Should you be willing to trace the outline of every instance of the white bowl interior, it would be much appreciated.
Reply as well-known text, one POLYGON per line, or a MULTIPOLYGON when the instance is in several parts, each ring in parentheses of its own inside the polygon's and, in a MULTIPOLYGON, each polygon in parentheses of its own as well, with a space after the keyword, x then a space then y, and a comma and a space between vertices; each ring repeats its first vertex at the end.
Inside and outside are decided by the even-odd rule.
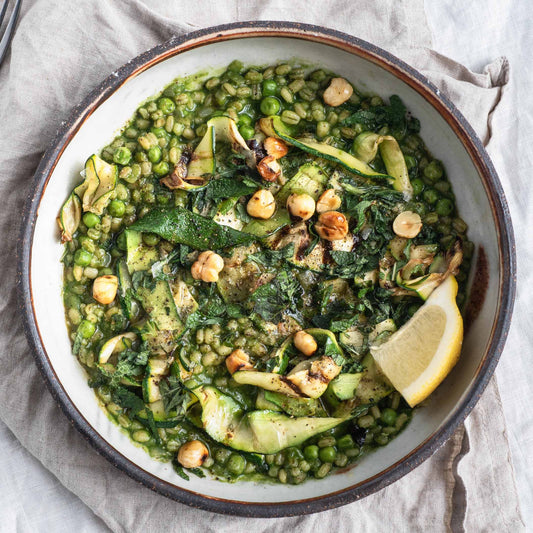
POLYGON ((53 368, 66 392, 83 417, 103 439, 130 460, 155 476, 185 489, 218 498, 249 502, 274 502, 298 500, 320 496, 347 488, 379 474, 393 465, 418 447, 444 424, 471 386, 485 351, 495 318, 498 301, 499 265, 496 229, 485 191, 476 169, 460 141, 447 123, 427 101, 406 84, 382 68, 366 60, 328 45, 288 38, 259 37, 211 44, 168 58, 129 80, 91 114, 63 152, 47 186, 38 211, 31 255, 31 279, 34 307, 40 335, 53 368), (462 358, 452 373, 432 396, 426 407, 417 411, 408 429, 387 446, 376 451, 349 471, 320 480, 309 481, 298 487, 262 484, 251 488, 249 483, 226 484, 192 476, 188 483, 176 475, 170 465, 155 461, 143 450, 135 445, 111 422, 97 404, 93 391, 88 387, 85 373, 72 354, 64 319, 62 296, 62 265, 60 261, 63 249, 59 242, 55 219, 62 203, 75 184, 80 181, 80 173, 87 157, 105 146, 132 115, 138 104, 175 79, 208 68, 223 68, 236 57, 246 64, 264 64, 297 57, 313 65, 324 67, 346 77, 359 88, 386 96, 397 93, 422 124, 422 136, 431 152, 444 162, 457 197, 460 212, 469 225, 469 237, 477 244, 482 244, 487 254, 490 274, 487 295, 480 314, 465 338, 462 358))

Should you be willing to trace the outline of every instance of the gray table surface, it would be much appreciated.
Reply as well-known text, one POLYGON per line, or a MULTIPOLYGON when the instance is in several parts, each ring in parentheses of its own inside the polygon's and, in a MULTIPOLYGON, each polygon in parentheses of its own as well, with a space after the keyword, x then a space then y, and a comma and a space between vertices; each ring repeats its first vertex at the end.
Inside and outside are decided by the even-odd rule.
MULTIPOLYGON (((520 103, 521 123, 518 134, 522 142, 517 145, 526 147, 527 133, 533 131, 533 102, 527 88, 533 86, 533 72, 525 54, 533 50, 533 33, 531 29, 531 17, 533 10, 530 0, 519 0, 503 3, 499 0, 475 0, 471 2, 458 2, 454 0, 426 0, 426 12, 433 36, 435 50, 462 63, 472 70, 480 71, 484 65, 501 55, 507 56, 511 64, 512 78, 505 104, 511 109, 515 102, 520 103)), ((83 532, 108 531, 103 522, 75 496, 68 491, 32 456, 22 447, 4 424, 0 421, 0 531, 13 532, 83 532)), ((516 408, 518 398, 525 405, 524 399, 531 397, 533 390, 528 370, 532 367, 527 357, 533 352, 531 345, 520 361, 513 360, 504 353, 496 373, 502 399, 523 517, 528 530, 533 530, 533 468, 529 451, 533 444, 533 425, 525 420, 524 411, 516 408)), ((533 155, 524 151, 524 169, 531 166, 533 155)), ((513 208, 512 201, 511 208, 514 219, 524 214, 513 208)), ((495 157, 496 168, 504 162, 495 157)), ((533 208, 531 200, 533 195, 529 195, 529 207, 533 208)))

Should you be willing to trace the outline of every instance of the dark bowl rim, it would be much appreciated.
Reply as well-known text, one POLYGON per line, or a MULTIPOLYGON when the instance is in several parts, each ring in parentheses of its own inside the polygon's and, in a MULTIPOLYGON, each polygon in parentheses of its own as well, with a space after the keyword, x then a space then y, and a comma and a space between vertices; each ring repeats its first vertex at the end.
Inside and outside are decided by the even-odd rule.
POLYGON ((501 184, 493 165, 481 141, 464 117, 451 102, 423 75, 387 51, 356 37, 325 27, 307 24, 279 21, 246 21, 210 27, 172 38, 137 56, 109 76, 73 109, 68 119, 62 123, 49 148, 43 156, 33 178, 32 191, 25 205, 18 246, 17 288, 19 295, 19 310, 22 314, 24 330, 36 362, 52 395, 66 416, 98 453, 135 480, 162 495, 196 508, 229 515, 267 518, 291 516, 320 512, 353 502, 380 490, 405 475, 432 455, 452 434, 473 408, 490 380, 501 354, 509 329, 515 294, 516 280, 516 261, 514 237, 510 214, 501 184), (401 460, 376 476, 340 491, 309 499, 275 503, 242 502, 213 498, 178 487, 151 474, 129 460, 100 436, 78 410, 56 376, 41 339, 33 308, 30 269, 34 229, 40 202, 49 179, 64 149, 90 114, 116 90, 128 80, 151 66, 179 53, 216 42, 253 37, 285 37, 317 42, 342 49, 371 61, 402 80, 427 100, 443 117, 461 141, 477 169, 490 202, 496 225, 500 250, 499 308, 490 335, 490 342, 468 393, 443 426, 401 460))

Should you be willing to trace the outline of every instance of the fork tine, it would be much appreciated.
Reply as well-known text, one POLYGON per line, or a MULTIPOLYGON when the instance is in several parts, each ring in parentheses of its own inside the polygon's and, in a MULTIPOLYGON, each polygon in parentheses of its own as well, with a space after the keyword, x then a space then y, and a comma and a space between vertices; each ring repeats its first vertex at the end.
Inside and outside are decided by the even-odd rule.
POLYGON ((5 0, 2 6, 2 8, 0 12, 0 26, 1 26, 6 12, 7 10, 7 6, 9 2, 9 0, 5 0))
MULTIPOLYGON (((5 32, 0 41, 0 64, 1 64, 8 49, 15 30, 16 23, 18 18, 22 0, 16 0, 16 2, 6 27, 5 32)), ((7 6, 8 0, 6 0, 4 5, 0 14, 0 23, 4 16, 7 6)))

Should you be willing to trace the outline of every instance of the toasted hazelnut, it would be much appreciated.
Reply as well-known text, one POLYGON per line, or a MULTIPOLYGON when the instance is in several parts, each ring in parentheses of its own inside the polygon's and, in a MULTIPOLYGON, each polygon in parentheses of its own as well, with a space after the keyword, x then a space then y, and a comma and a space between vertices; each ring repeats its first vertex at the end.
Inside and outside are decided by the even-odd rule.
POLYGON ((268 155, 261 160, 257 165, 257 169, 259 173, 265 181, 274 182, 281 174, 281 166, 273 155, 268 155))
POLYGON ((317 343, 313 336, 306 332, 302 330, 296 333, 294 337, 294 344, 297 349, 301 352, 308 357, 315 353, 318 347, 317 343))
POLYGON ((315 229, 320 237, 330 241, 343 239, 348 233, 348 222, 344 214, 335 211, 330 211, 323 213, 319 216, 317 224, 315 225, 315 229))
POLYGON ((274 157, 275 159, 279 159, 285 156, 288 151, 288 147, 285 142, 280 139, 273 137, 267 137, 263 143, 265 149, 268 155, 274 157))
POLYGON ((276 205, 274 197, 270 191, 261 188, 260 190, 256 191, 247 204, 247 211, 249 215, 255 218, 268 219, 272 217, 276 209, 276 205))
POLYGON ((185 443, 179 448, 177 460, 184 468, 196 468, 202 466, 205 461, 209 456, 209 452, 205 444, 198 440, 193 440, 185 443))
POLYGON ((327 105, 335 107, 339 106, 348 100, 353 95, 353 88, 349 82, 343 78, 332 78, 328 88, 324 91, 323 98, 324 101, 327 105))
POLYGON ((228 371, 232 374, 240 370, 248 370, 254 368, 250 361, 248 354, 241 349, 236 349, 227 357, 225 361, 228 371))
POLYGON ((404 211, 396 217, 393 223, 393 230, 395 234, 401 237, 410 239, 416 237, 420 231, 423 225, 420 216, 416 213, 409 211, 404 211))
POLYGON ((316 211, 319 213, 324 213, 328 211, 333 211, 338 209, 341 205, 342 201, 340 197, 336 193, 335 189, 328 189, 320 196, 316 204, 316 211))
POLYGON ((191 267, 191 273, 194 279, 201 280, 207 282, 214 282, 218 281, 219 273, 224 269, 224 261, 221 256, 211 251, 203 251, 198 257, 191 267))
POLYGON ((303 220, 307 220, 311 218, 315 211, 315 202, 313 198, 309 195, 305 193, 299 194, 293 193, 288 197, 286 205, 288 210, 289 210, 290 214, 303 220))
POLYGON ((110 304, 115 298, 117 292, 118 286, 118 278, 113 275, 105 275, 96 278, 93 283, 93 298, 100 303, 105 304, 110 304))

